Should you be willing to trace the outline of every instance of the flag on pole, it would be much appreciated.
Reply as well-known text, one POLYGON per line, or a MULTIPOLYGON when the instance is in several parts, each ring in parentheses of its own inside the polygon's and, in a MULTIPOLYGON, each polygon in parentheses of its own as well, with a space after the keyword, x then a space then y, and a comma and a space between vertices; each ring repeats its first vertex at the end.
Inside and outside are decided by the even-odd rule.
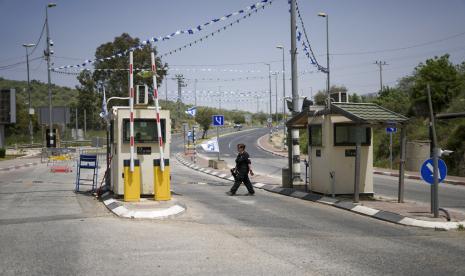
POLYGON ((218 142, 216 137, 215 137, 201 144, 202 147, 204 151, 209 152, 219 152, 219 147, 218 142))
POLYGON ((193 117, 197 116, 196 115, 196 107, 194 107, 196 106, 192 107, 188 109, 187 108, 187 112, 186 110, 185 113, 193 117))

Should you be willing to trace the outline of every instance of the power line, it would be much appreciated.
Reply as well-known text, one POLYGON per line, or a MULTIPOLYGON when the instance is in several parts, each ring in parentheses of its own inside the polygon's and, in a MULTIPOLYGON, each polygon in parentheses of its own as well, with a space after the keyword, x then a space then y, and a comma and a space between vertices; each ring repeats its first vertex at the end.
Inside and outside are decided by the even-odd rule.
POLYGON ((359 55, 370 54, 386 52, 390 52, 404 50, 419 47, 425 46, 445 41, 464 35, 465 35, 465 31, 457 34, 440 39, 426 42, 409 46, 397 48, 393 48, 380 50, 365 51, 355 52, 337 53, 333 53, 330 55, 359 55))

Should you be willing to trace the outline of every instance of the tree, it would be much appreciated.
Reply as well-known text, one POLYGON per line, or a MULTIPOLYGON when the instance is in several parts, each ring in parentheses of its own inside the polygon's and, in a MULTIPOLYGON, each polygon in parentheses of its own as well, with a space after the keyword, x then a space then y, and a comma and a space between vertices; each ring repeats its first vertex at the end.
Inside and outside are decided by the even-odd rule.
POLYGON ((315 105, 325 105, 327 97, 326 93, 324 91, 320 90, 314 96, 315 105))
MULTIPOLYGON (((102 84, 106 87, 106 98, 115 96, 124 97, 128 96, 129 79, 127 70, 129 67, 129 53, 110 59, 101 61, 99 60, 116 54, 123 53, 129 49, 140 44, 139 38, 132 38, 128 33, 124 33, 116 38, 112 42, 108 42, 101 45, 96 49, 95 56, 97 60, 94 64, 95 70, 92 74, 88 71, 82 71, 78 78, 80 85, 76 86, 79 91, 79 106, 89 107, 88 112, 92 118, 91 122, 98 121, 98 115, 100 111, 102 99, 102 95, 98 95, 99 88, 102 84)), ((134 51, 133 67, 134 69, 134 85, 145 84, 152 88, 152 81, 151 74, 141 73, 140 69, 151 69, 151 52, 157 53, 155 48, 152 49, 150 45, 147 45, 142 48, 134 51)), ((157 74, 158 78, 158 85, 160 85, 166 74, 167 64, 162 64, 161 59, 156 57, 157 74)), ((116 101, 109 105, 118 104, 126 105, 127 101, 116 101)))
POLYGON ((453 98, 459 94, 464 84, 464 80, 460 78, 460 75, 456 67, 449 60, 449 55, 447 54, 437 58, 429 59, 424 63, 420 63, 415 69, 413 77, 415 82, 410 97, 412 103, 411 112, 419 116, 427 117, 429 113, 426 89, 428 83, 431 89, 431 94, 434 111, 437 113, 448 108, 452 98, 453 98))
POLYGON ((349 102, 354 103, 361 103, 362 101, 361 97, 358 95, 356 94, 358 93, 354 93, 351 95, 349 95, 349 102))
POLYGON ((380 92, 378 96, 374 101, 377 104, 388 109, 403 115, 407 115, 410 106, 410 102, 409 95, 403 91, 397 88, 390 88, 388 87, 381 92, 380 92))
POLYGON ((195 119, 197 123, 199 123, 200 126, 203 130, 202 139, 205 139, 208 131, 212 123, 212 116, 214 115, 214 111, 212 108, 204 107, 200 107, 198 108, 197 109, 197 113, 195 119))

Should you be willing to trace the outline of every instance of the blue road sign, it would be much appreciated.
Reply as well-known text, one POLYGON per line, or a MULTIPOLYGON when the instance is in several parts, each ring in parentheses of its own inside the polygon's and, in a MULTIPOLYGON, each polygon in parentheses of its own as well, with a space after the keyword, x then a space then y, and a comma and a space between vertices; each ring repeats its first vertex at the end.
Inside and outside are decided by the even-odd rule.
POLYGON ((214 115, 212 116, 213 126, 223 126, 224 124, 224 115, 214 115))
POLYGON ((387 129, 386 127, 386 132, 389 133, 396 133, 397 132, 397 128, 393 127, 388 127, 387 129))
MULTIPOLYGON (((425 161, 422 165, 420 170, 421 176, 423 180, 430 184, 434 184, 433 171, 433 160, 430 158, 425 161)), ((443 182, 447 175, 447 167, 445 163, 442 159, 438 159, 438 170, 439 176, 438 174, 439 183, 443 182)))

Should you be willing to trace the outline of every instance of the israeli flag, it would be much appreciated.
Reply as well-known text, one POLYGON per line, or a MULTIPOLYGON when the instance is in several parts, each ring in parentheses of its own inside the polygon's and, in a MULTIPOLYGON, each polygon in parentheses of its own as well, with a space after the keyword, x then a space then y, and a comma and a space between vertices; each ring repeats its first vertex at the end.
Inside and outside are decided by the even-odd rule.
POLYGON ((197 116, 196 115, 196 107, 192 107, 190 108, 186 111, 184 112, 187 114, 193 117, 197 116))
POLYGON ((215 137, 201 144, 201 148, 202 147, 204 151, 209 152, 219 152, 219 147, 218 142, 216 137, 215 137))

